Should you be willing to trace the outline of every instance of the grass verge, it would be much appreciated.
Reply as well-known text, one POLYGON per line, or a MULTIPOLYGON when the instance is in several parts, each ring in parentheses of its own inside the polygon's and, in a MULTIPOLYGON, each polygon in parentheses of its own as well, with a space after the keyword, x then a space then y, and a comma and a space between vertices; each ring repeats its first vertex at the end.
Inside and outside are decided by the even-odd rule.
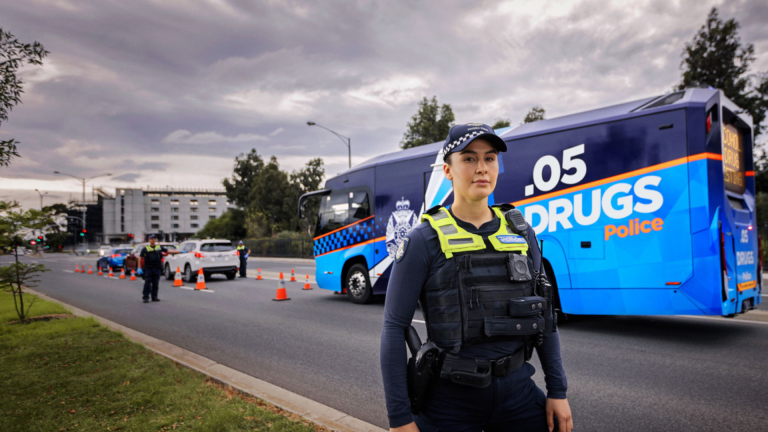
MULTIPOLYGON (((6 324, 16 319, 11 293, 0 292, 0 394, 4 396, 0 409, 0 431, 157 431, 180 430, 213 431, 327 431, 327 429, 255 398, 244 395, 209 380, 204 375, 177 364, 103 327, 94 320, 77 317, 44 321, 33 321, 28 324, 6 324)), ((69 313, 66 309, 55 303, 36 298, 30 316, 69 313)), ((26 293, 25 302, 35 297, 26 293)))

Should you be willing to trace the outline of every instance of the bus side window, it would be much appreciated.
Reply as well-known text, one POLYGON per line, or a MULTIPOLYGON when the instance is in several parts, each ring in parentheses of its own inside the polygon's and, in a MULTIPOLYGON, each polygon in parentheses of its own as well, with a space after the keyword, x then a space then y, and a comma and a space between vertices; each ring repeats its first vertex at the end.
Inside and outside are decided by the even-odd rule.
POLYGON ((334 192, 322 198, 320 207, 315 236, 321 236, 370 216, 370 208, 368 194, 364 191, 348 191, 344 192, 334 192))
POLYGON ((350 206, 351 214, 346 224, 350 224, 366 218, 370 216, 370 207, 367 193, 364 191, 356 191, 350 193, 350 206))
POLYGON ((349 204, 347 194, 343 193, 334 192, 322 198, 320 206, 316 231, 315 235, 319 236, 335 230, 345 225, 348 217, 349 204))

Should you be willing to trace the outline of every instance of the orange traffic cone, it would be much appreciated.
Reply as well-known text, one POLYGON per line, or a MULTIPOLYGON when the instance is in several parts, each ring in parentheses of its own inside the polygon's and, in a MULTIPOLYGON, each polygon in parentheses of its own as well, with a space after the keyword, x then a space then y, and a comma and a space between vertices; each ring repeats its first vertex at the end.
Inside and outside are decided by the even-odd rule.
POLYGON ((296 282, 295 273, 294 274, 294 269, 292 269, 291 272, 291 277, 290 281, 292 282, 296 282))
POLYGON ((111 266, 109 269, 108 277, 114 277, 113 271, 111 266))
POLYGON ((183 286, 182 279, 180 271, 180 267, 177 267, 177 270, 174 277, 174 281, 173 286, 176 287, 183 286))
POLYGON ((121 273, 119 279, 126 279, 125 270, 123 267, 121 270, 121 273))
POLYGON ((131 274, 130 279, 131 281, 135 281, 136 279, 135 270, 131 270, 131 274))
POLYGON ((198 290, 204 290, 206 289, 204 273, 202 268, 200 268, 198 274, 198 276, 196 285, 195 289, 198 290))
POLYGON ((304 290, 310 290, 312 289, 309 281, 309 276, 307 273, 305 283, 303 289, 304 290))
POLYGON ((259 280, 262 280, 261 270, 259 267, 257 270, 257 278, 255 279, 259 280))
POLYGON ((287 296, 286 290, 283 279, 278 280, 278 286, 276 294, 276 298, 273 299, 273 301, 280 301, 291 300, 287 296))
POLYGON ((101 267, 99 265, 98 269, 98 273, 96 274, 100 275, 104 275, 103 274, 101 267))
POLYGON ((75 273, 79 273, 80 271, 79 265, 76 264, 76 267, 74 271, 75 273))
POLYGON ((283 274, 283 272, 279 272, 279 280, 283 280, 284 279, 283 274))
POLYGON ((92 267, 90 264, 88 267, 88 273, 86 274, 93 274, 92 267))

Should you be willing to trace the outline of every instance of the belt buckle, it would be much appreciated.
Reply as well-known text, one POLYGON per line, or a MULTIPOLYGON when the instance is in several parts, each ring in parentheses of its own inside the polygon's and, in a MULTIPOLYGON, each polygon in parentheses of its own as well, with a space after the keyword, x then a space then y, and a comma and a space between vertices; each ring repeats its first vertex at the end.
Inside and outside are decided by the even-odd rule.
POLYGON ((494 361, 493 366, 493 376, 505 377, 509 374, 510 360, 511 356, 506 356, 501 358, 494 361))

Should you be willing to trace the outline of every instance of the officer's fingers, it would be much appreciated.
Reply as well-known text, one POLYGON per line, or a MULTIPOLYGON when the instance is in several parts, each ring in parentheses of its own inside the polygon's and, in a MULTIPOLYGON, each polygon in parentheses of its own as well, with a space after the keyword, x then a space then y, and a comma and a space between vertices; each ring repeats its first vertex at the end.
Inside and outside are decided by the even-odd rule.
POLYGON ((568 421, 568 425, 567 432, 571 432, 574 426, 573 425, 573 421, 571 417, 568 421))
POLYGON ((546 411, 546 415, 548 427, 549 432, 552 432, 554 428, 554 411, 550 405, 551 404, 547 404, 546 411))
POLYGON ((573 427, 572 418, 570 412, 566 412, 558 415, 559 432, 570 432, 573 427))

